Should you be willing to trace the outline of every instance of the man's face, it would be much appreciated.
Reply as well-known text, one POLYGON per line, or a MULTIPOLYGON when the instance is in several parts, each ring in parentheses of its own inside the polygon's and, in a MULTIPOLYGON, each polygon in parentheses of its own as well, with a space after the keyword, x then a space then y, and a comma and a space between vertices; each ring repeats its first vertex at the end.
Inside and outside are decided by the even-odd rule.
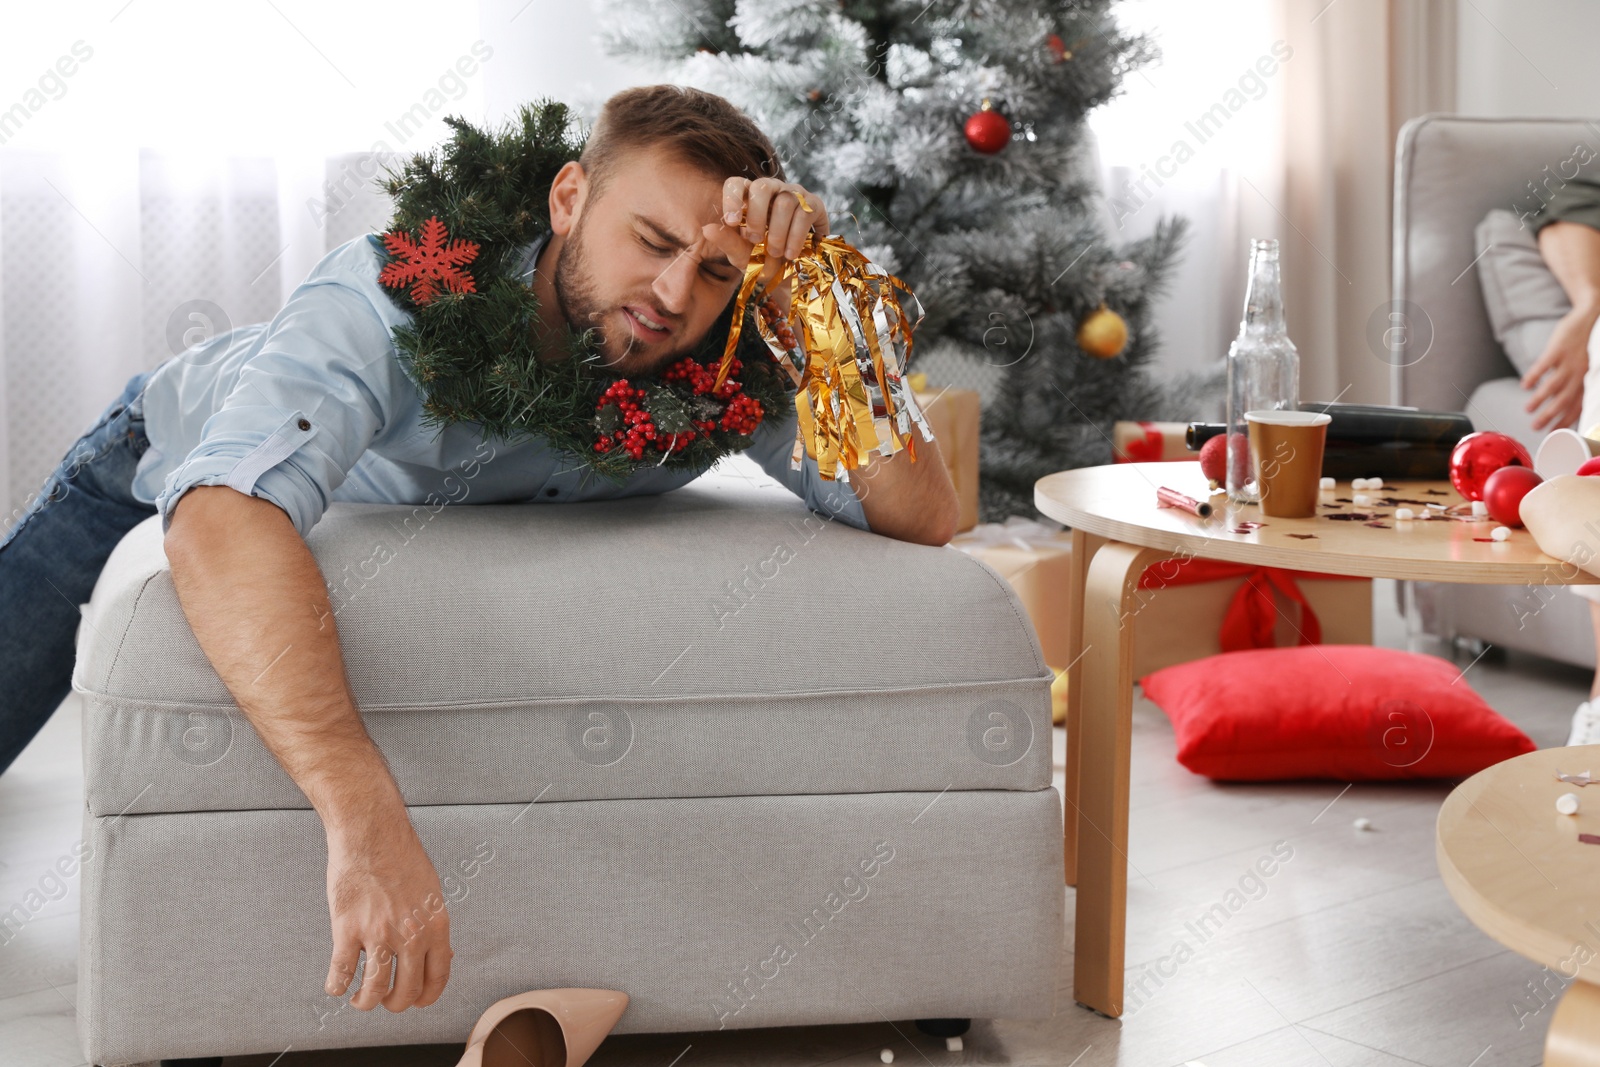
POLYGON ((560 251, 553 282, 560 312, 574 330, 599 327, 601 356, 616 373, 642 375, 655 374, 700 343, 736 291, 742 275, 700 232, 705 224, 721 222, 722 182, 659 148, 637 153, 621 161, 600 197, 585 199, 560 251))

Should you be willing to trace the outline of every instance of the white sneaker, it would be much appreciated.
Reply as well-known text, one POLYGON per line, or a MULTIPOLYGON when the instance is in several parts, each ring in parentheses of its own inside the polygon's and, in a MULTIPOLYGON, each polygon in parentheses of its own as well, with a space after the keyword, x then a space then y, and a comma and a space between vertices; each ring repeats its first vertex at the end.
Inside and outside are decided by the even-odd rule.
POLYGON ((1573 717, 1567 746, 1600 744, 1600 700, 1592 700, 1580 703, 1573 717))

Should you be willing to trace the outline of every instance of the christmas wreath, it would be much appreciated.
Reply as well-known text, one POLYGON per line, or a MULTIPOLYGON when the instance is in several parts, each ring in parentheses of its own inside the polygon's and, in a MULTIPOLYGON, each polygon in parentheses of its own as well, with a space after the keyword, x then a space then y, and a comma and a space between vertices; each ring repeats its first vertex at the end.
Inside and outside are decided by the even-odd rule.
POLYGON ((558 170, 583 151, 573 114, 559 101, 524 105, 508 129, 498 134, 481 130, 455 115, 444 118, 456 133, 441 147, 413 155, 399 172, 386 167, 382 182, 395 201, 392 221, 382 237, 385 264, 378 281, 412 321, 391 331, 403 368, 423 396, 424 420, 432 425, 477 422, 485 434, 510 439, 538 435, 610 480, 620 482, 641 467, 706 470, 722 455, 747 448, 764 416, 784 403, 792 406, 796 386, 755 330, 741 330, 735 354, 720 379, 718 371, 744 301, 731 303, 697 348, 654 376, 617 376, 602 361, 594 331, 563 330, 569 357, 541 362, 534 340, 540 304, 531 287, 511 274, 525 248, 549 229, 548 192, 558 170))

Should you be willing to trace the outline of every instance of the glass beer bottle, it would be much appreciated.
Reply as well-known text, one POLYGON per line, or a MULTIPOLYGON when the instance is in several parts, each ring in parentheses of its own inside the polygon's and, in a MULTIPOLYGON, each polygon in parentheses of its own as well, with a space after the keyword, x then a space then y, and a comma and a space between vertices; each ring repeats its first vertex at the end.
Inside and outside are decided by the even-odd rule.
POLYGON ((1228 436, 1227 495, 1233 503, 1256 503, 1257 497, 1245 412, 1260 410, 1295 410, 1299 402, 1298 352, 1286 333, 1277 239, 1253 239, 1251 243, 1248 284, 1240 330, 1228 353, 1226 423, 1228 436))

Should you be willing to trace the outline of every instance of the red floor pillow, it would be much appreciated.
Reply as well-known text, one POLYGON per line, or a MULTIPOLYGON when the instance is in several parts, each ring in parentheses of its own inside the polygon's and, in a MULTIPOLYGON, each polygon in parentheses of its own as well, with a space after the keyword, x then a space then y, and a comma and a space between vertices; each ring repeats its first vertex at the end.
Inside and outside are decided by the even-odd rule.
POLYGON ((1311 645, 1227 652, 1153 672, 1139 681, 1145 694, 1166 712, 1176 732, 1179 762, 1193 772, 1218 780, 1253 781, 1317 778, 1339 781, 1461 777, 1537 747, 1523 732, 1487 705, 1452 664, 1436 657, 1390 649, 1356 645, 1311 645))

